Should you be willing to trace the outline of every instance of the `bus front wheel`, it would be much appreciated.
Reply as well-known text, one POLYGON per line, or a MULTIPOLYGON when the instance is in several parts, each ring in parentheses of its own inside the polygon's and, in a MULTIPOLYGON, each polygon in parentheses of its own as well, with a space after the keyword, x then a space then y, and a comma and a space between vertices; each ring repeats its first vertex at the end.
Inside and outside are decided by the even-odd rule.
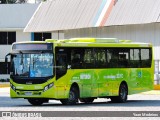
POLYGON ((68 99, 64 99, 60 100, 63 105, 73 105, 77 103, 78 101, 78 90, 74 87, 73 86, 70 90, 68 99))
POLYGON ((127 101, 128 90, 126 84, 125 85, 124 83, 120 85, 119 91, 119 95, 117 96, 115 96, 111 97, 111 101, 114 102, 123 103, 127 101))

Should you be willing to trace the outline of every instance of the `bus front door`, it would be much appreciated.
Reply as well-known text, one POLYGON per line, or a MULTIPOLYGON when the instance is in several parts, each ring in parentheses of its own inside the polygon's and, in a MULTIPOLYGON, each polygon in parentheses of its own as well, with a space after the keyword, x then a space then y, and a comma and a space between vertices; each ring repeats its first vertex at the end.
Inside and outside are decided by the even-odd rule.
POLYGON ((64 81, 64 76, 66 75, 67 71, 67 55, 63 53, 60 53, 56 55, 56 82, 57 80, 56 85, 57 97, 60 98, 64 98, 65 94, 65 87, 66 83, 64 81))
POLYGON ((67 71, 67 55, 65 54, 57 54, 56 59, 56 80, 65 75, 67 71))

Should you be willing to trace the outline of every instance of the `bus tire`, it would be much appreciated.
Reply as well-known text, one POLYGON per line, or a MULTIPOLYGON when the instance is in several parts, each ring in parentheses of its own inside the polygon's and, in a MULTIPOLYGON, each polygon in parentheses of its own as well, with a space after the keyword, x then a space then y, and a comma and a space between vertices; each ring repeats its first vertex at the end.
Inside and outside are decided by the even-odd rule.
POLYGON ((33 105, 36 106, 42 105, 42 104, 46 101, 42 99, 30 98, 32 99, 28 99, 28 102, 33 105))
POLYGON ((77 91, 76 87, 72 87, 70 90, 69 94, 69 98, 68 99, 64 99, 60 100, 63 105, 75 105, 78 101, 78 89, 77 91))
POLYGON ((92 103, 94 100, 94 98, 80 98, 80 100, 79 98, 80 102, 88 103, 92 103))
POLYGON ((111 97, 111 101, 114 102, 123 103, 127 101, 128 91, 126 84, 122 83, 120 86, 119 90, 119 94, 120 95, 111 97))

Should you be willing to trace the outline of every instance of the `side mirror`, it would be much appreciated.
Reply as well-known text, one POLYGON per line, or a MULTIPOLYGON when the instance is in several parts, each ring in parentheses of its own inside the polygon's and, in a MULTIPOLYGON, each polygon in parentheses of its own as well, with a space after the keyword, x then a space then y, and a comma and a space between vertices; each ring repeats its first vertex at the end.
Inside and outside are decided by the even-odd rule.
POLYGON ((8 63, 8 56, 12 54, 8 53, 5 57, 5 63, 8 63))
MULTIPOLYGON (((5 62, 6 64, 7 66, 8 61, 8 56, 12 54, 8 53, 5 57, 5 62)), ((5 69, 8 69, 8 66, 5 67, 7 68, 5 69)))
POLYGON ((8 63, 8 59, 9 58, 5 57, 5 63, 8 63))

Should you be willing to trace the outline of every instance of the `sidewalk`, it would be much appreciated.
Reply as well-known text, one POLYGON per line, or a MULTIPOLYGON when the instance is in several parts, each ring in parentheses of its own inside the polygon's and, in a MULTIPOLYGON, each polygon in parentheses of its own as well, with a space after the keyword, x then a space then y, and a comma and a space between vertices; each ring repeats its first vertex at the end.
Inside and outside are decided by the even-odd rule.
POLYGON ((4 88, 0 88, 0 93, 9 93, 10 91, 10 87, 6 87, 4 88))
POLYGON ((150 95, 160 95, 160 90, 152 90, 151 91, 143 92, 139 94, 150 95))

